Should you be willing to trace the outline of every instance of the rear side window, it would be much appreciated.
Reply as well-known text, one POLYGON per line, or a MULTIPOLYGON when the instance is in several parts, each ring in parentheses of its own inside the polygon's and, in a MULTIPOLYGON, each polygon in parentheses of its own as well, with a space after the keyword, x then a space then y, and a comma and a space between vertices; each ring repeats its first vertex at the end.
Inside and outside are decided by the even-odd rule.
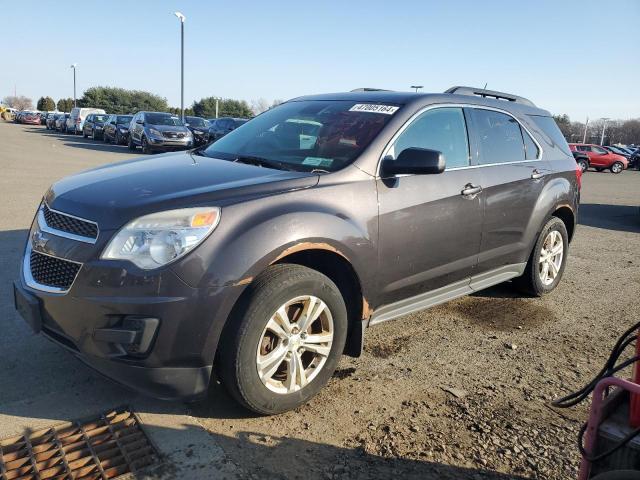
MULTIPOLYGON (((571 152, 565 138, 553 118, 546 116, 530 115, 529 117, 533 120, 536 125, 540 128, 547 138, 547 141, 554 147, 571 156, 571 152)), ((578 150, 582 151, 586 151, 582 146, 577 146, 578 150)))
POLYGON ((526 130, 521 127, 521 131, 523 136, 525 147, 525 156, 527 160, 536 160, 539 156, 539 149, 538 147, 526 130))
POLYGON ((413 121, 400 135, 395 142, 393 148, 393 155, 395 159, 404 149, 414 147, 441 151, 444 155, 447 168, 463 167, 469 165, 469 149, 465 119, 461 108, 450 108, 446 107, 428 110, 413 121))
POLYGON ((523 132, 518 122, 512 117, 503 113, 490 110, 478 109, 473 109, 474 124, 477 134, 481 152, 480 159, 480 164, 491 164, 512 162, 525 160, 525 147, 523 141, 523 132))

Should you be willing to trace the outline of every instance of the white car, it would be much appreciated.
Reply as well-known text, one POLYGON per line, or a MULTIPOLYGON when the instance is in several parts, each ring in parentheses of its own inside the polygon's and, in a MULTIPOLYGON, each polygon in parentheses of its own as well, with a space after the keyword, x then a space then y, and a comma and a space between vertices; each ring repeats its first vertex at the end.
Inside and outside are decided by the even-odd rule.
POLYGON ((69 133, 76 134, 82 132, 85 120, 87 116, 92 113, 102 114, 106 114, 105 110, 96 108, 86 108, 74 107, 71 111, 69 118, 67 120, 67 132, 69 133))

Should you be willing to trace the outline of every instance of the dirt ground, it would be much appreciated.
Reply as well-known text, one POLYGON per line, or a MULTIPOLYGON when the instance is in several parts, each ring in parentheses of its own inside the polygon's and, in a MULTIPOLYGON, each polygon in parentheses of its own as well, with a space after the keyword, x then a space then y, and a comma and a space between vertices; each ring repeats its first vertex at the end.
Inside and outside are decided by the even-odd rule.
MULTIPOLYGON (((187 406, 186 415, 223 453, 213 455, 186 440, 180 447, 195 479, 214 463, 220 478, 363 479, 403 478, 438 479, 576 479, 579 458, 576 446, 577 431, 587 414, 586 404, 568 411, 551 409, 548 402, 583 385, 599 370, 616 338, 630 325, 640 319, 640 172, 606 173, 587 172, 584 179, 579 225, 570 249, 570 258, 559 289, 542 299, 522 298, 507 284, 369 329, 366 333, 365 354, 359 359, 344 358, 329 385, 306 406, 276 417, 254 417, 235 405, 220 385, 213 385, 207 401, 187 406)), ((0 239, 9 252, 0 262, 3 272, 1 316, 10 320, 7 341, 0 340, 4 368, 0 372, 0 415, 15 411, 10 421, 27 424, 29 413, 41 419, 58 418, 46 407, 34 415, 18 382, 27 382, 32 403, 56 390, 56 404, 64 404, 66 398, 84 395, 86 405, 99 401, 93 388, 105 382, 71 360, 60 361, 57 347, 39 340, 24 340, 26 334, 11 307, 8 286, 16 271, 25 229, 46 186, 62 176, 106 162, 131 158, 125 147, 96 145, 84 140, 37 132, 35 127, 0 125, 0 186, 4 205, 0 221, 0 239), (22 341, 38 354, 25 359, 16 347, 22 341), (30 375, 39 376, 43 368, 51 382, 28 383, 30 375), (30 374, 20 368, 24 360, 30 374)), ((103 398, 122 398, 124 390, 114 387, 103 398)), ((169 472, 162 478, 179 478, 169 472)))

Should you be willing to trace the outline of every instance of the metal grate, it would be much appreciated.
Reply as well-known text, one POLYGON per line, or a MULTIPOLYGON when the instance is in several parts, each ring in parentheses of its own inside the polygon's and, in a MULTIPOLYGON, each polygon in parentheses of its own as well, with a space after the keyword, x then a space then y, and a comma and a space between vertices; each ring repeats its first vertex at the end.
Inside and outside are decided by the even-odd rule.
POLYGON ((136 472, 159 461, 158 453, 145 434, 136 416, 127 409, 121 408, 85 421, 68 423, 29 434, 0 441, 0 480, 53 480, 90 479, 100 480, 113 479, 122 475, 136 472))
POLYGON ((166 138, 183 138, 185 137, 185 133, 181 132, 177 132, 165 131, 164 130, 163 135, 166 138))
POLYGON ((31 275, 36 282, 43 285, 65 289, 70 288, 81 266, 81 264, 75 262, 69 261, 32 251, 30 254, 30 265, 31 275))
POLYGON ((92 239, 96 239, 98 235, 98 228, 96 224, 91 222, 79 219, 59 212, 53 211, 45 204, 43 206, 43 213, 47 226, 53 229, 92 239))

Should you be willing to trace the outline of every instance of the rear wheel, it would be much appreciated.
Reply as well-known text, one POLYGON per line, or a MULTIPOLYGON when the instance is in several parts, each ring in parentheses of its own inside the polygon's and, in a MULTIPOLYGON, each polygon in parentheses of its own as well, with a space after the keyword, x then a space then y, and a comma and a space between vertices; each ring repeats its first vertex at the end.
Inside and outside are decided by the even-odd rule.
POLYGON ((545 225, 539 235, 526 267, 523 275, 514 280, 515 286, 523 292, 533 296, 541 296, 554 290, 560 281, 565 268, 568 250, 568 236, 565 224, 562 220, 553 216, 545 225))
POLYGON ((618 174, 622 172, 624 168, 624 166, 621 161, 620 163, 618 160, 618 162, 614 162, 612 166, 610 168, 611 172, 615 174, 618 174))
POLYGON ((271 266, 250 285, 236 314, 232 317, 221 341, 219 371, 224 384, 234 398, 245 407, 260 414, 275 414, 296 408, 311 399, 326 383, 334 372, 345 345, 347 329, 347 313, 343 297, 335 284, 326 276, 314 270, 298 265, 283 264, 271 266))
POLYGON ((580 166, 582 172, 585 172, 589 167, 589 165, 587 161, 583 159, 578 161, 578 165, 580 166))

